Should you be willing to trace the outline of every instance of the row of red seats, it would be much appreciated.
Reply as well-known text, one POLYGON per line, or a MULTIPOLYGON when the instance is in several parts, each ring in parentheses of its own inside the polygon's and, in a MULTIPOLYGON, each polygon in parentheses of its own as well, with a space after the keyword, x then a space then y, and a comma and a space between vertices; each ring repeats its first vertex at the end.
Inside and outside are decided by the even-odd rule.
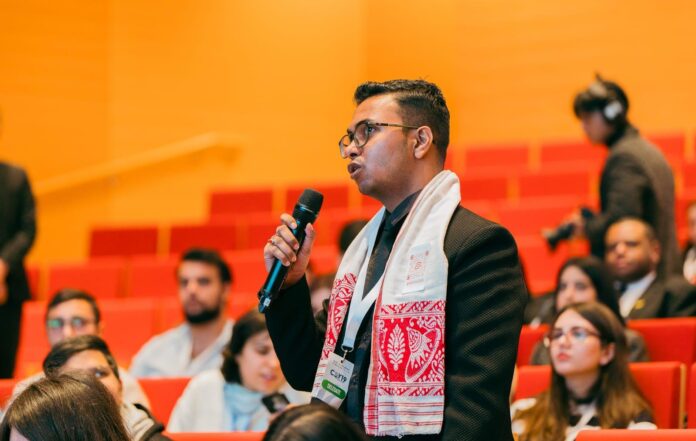
MULTIPOLYGON (((35 299, 47 299, 58 289, 69 287, 86 290, 99 299, 123 297, 168 297, 177 295, 176 268, 180 259, 178 255, 164 256, 146 255, 129 257, 100 257, 81 262, 48 264, 43 272, 38 266, 30 266, 28 272, 31 286, 35 299)), ((261 249, 225 252, 223 256, 230 266, 233 273, 232 291, 257 292, 265 279, 266 275, 261 249)), ((312 253, 312 268, 316 273, 321 274, 333 271, 337 263, 337 254, 336 247, 325 247, 317 246, 312 253)))
MULTIPOLYGON (((677 362, 632 363, 630 368, 639 386, 653 406, 656 425, 660 428, 679 428, 683 426, 685 411, 690 415, 696 415, 696 382, 692 382, 688 392, 688 409, 686 399, 685 366, 677 362)), ((149 378, 139 380, 151 403, 154 416, 162 422, 167 422, 177 400, 188 383, 189 378, 149 378)), ((549 386, 550 366, 524 366, 519 369, 517 386, 515 399, 531 397, 545 390, 549 386)), ((0 385, 0 406, 9 396, 16 380, 1 380, 0 385)), ((696 428, 696 418, 689 418, 688 428, 696 428)), ((690 367, 691 376, 696 375, 696 363, 690 367)))

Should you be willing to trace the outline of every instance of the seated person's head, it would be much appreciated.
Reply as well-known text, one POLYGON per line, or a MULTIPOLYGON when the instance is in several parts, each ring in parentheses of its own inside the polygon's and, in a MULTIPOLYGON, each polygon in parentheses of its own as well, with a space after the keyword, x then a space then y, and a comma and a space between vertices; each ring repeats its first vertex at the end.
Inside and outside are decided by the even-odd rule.
POLYGON ((323 305, 324 301, 330 298, 332 288, 335 277, 335 272, 314 277, 310 286, 310 297, 313 313, 316 314, 323 309, 323 305))
POLYGON ((346 251, 355 238, 360 232, 367 224, 369 220, 361 219, 357 219, 359 220, 354 220, 347 223, 343 226, 340 232, 339 239, 339 248, 341 257, 346 251))
POLYGON ((56 376, 67 373, 80 372, 91 374, 101 382, 111 394, 116 402, 120 405, 122 401, 122 386, 117 365, 106 343, 99 337, 91 335, 85 335, 64 340, 54 346, 44 360, 43 369, 46 376, 56 376))
POLYGON ((619 320, 623 323, 612 278, 603 262, 594 256, 571 258, 564 263, 558 272, 554 294, 554 300, 555 311, 559 311, 570 304, 596 301, 605 305, 613 312, 619 320))
POLYGON ((285 379, 282 373, 273 345, 266 327, 265 316, 255 310, 251 310, 236 321, 228 347, 223 352, 224 361, 221 370, 225 379, 229 383, 238 383, 252 391, 267 394, 276 393, 285 383, 285 379))
POLYGON ((0 441, 128 441, 130 438, 124 426, 116 403, 106 388, 91 375, 76 373, 47 377, 31 384, 12 402, 0 427, 0 441))
POLYGON ((347 416, 330 406, 319 403, 299 406, 291 408, 283 412, 273 421, 265 435, 262 441, 322 441, 326 440, 335 441, 367 441, 367 437, 360 430, 347 416))
POLYGON ((227 264, 217 251, 208 249, 190 249, 183 254, 177 269, 177 275, 180 299, 187 322, 193 325, 207 323, 219 319, 224 313, 230 286, 232 282, 232 274, 227 264))
POLYGON ((643 220, 636 218, 623 218, 613 223, 608 229, 605 235, 605 261, 610 272, 619 281, 629 283, 637 281, 656 270, 660 260, 661 250, 653 228, 643 220))
POLYGON ((84 291, 68 288, 57 291, 48 303, 45 318, 45 322, 48 342, 52 346, 67 338, 80 335, 101 335, 103 328, 100 311, 94 297, 84 291))

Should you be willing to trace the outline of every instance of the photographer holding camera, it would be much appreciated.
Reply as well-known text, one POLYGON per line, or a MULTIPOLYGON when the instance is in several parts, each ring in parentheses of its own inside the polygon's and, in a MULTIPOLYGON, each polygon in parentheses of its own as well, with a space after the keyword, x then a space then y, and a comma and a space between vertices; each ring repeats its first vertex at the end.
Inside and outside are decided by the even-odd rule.
POLYGON ((574 234, 585 235, 589 240, 592 254, 604 259, 604 238, 607 228, 617 219, 629 216, 643 219, 654 228, 663 253, 658 272, 663 275, 679 272, 679 258, 676 234, 674 207, 674 178, 670 167, 661 151, 642 137, 627 118, 629 103, 626 94, 616 83, 603 80, 598 74, 595 82, 575 97, 573 107, 576 117, 581 120, 584 132, 592 144, 608 146, 609 153, 602 169, 600 183, 600 212, 595 215, 579 210, 572 215, 568 224, 574 234))

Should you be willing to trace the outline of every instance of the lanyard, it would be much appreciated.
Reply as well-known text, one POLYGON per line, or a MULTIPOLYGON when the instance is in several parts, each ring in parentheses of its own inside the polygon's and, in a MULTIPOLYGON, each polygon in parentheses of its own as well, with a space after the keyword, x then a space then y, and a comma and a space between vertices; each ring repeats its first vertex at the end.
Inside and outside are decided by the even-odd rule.
POLYGON ((368 238, 368 248, 366 256, 367 264, 362 266, 356 282, 356 288, 352 296, 346 321, 344 337, 341 346, 344 352, 344 356, 355 348, 355 340, 360 326, 365 316, 371 307, 375 302, 382 285, 384 273, 380 278, 369 293, 363 297, 363 293, 365 286, 367 271, 375 243, 378 230, 376 228, 368 238))

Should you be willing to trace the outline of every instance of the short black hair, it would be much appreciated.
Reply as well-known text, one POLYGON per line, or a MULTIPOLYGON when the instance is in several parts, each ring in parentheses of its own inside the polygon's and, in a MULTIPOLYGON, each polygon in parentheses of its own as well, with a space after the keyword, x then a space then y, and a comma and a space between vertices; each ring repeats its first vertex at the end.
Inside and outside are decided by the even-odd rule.
POLYGON ((233 326, 232 335, 228 345, 223 352, 223 362, 221 371, 226 382, 231 383, 237 383, 241 384, 241 379, 238 365, 236 361, 235 357, 241 353, 248 340, 255 335, 267 331, 265 314, 260 313, 257 309, 252 309, 237 320, 233 326))
POLYGON ((646 236, 650 242, 654 242, 658 241, 657 235, 654 227, 649 223, 645 220, 641 218, 633 216, 625 216, 617 219, 611 223, 607 229, 607 231, 614 225, 624 222, 628 221, 632 221, 640 224, 644 227, 646 236))
POLYGON ((197 248, 191 248, 184 252, 181 258, 181 262, 188 261, 201 262, 215 266, 218 270, 220 278, 222 282, 228 284, 232 283, 233 278, 231 269, 222 257, 219 252, 213 249, 197 248))
POLYGON ((61 374, 61 370, 71 357, 79 353, 90 350, 94 350, 102 353, 117 379, 120 379, 118 366, 105 341, 99 337, 94 335, 83 335, 75 337, 69 338, 62 341, 53 346, 43 362, 43 367, 44 373, 48 376, 56 376, 61 374))
POLYGON ((293 407, 283 412, 273 420, 264 436, 262 441, 320 441, 324 440, 341 441, 367 441, 367 437, 354 421, 338 410, 321 402, 293 407))
POLYGON ((444 161, 449 143, 450 115, 444 96, 440 88, 433 83, 423 80, 414 80, 398 79, 382 82, 366 82, 359 85, 356 89, 354 95, 354 101, 358 105, 367 99, 373 96, 388 94, 393 95, 400 108, 403 124, 413 126, 429 126, 433 133, 433 142, 437 148, 443 161, 444 161))
POLYGON ((45 318, 47 318, 50 311, 62 303, 73 300, 81 300, 87 302, 90 306, 93 312, 96 324, 99 324, 101 319, 101 314, 95 298, 90 294, 82 290, 71 288, 64 288, 57 291, 50 300, 47 306, 45 318))
POLYGON ((596 81, 586 89, 576 95, 573 102, 573 110, 576 117, 579 119, 582 113, 588 113, 597 111, 602 112, 610 101, 615 100, 619 102, 623 108, 622 117, 617 122, 625 119, 629 109, 629 100, 624 90, 615 82, 604 80, 598 75, 596 81))

